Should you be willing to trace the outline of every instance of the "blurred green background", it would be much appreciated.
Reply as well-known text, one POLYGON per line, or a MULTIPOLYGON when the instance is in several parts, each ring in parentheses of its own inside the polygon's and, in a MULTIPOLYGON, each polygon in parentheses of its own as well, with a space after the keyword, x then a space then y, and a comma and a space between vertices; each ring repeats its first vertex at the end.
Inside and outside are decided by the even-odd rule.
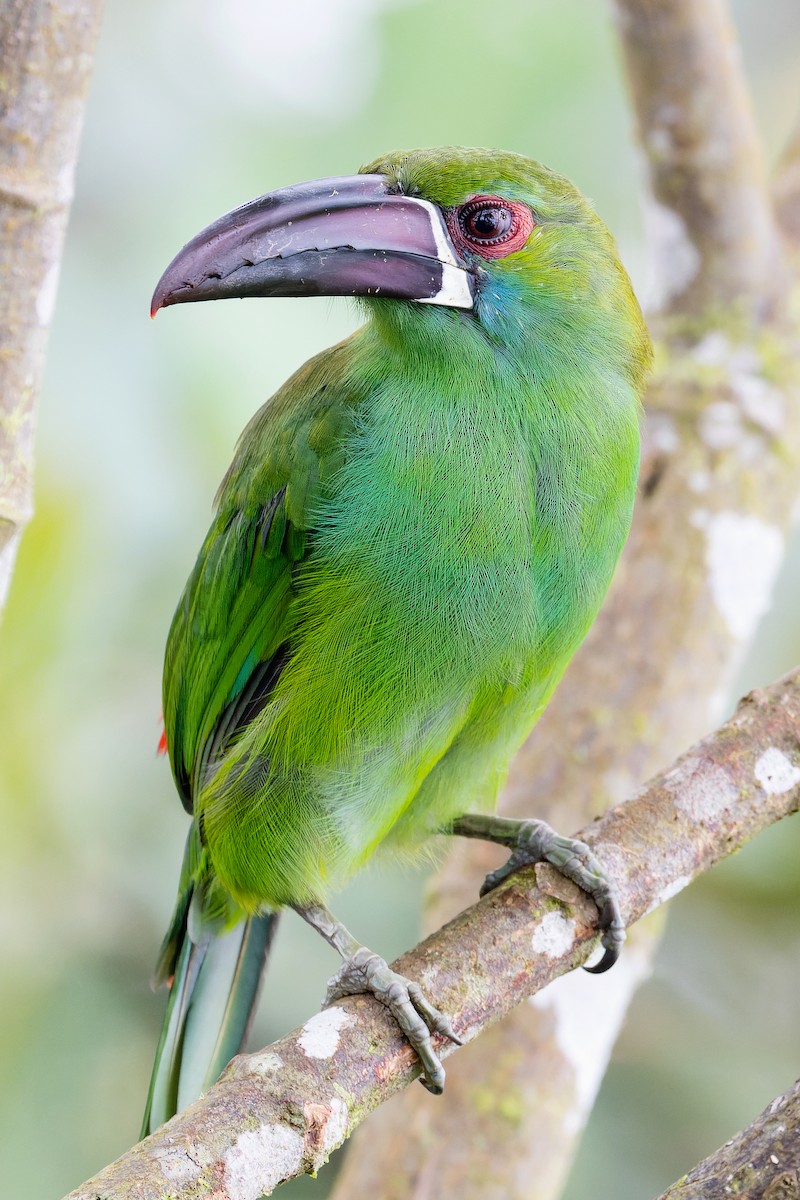
MULTIPOLYGON (((39 419, 36 517, 25 536, 0 640, 2 977, 0 981, 0 1173, 6 1193, 19 1199, 60 1196, 126 1148, 136 1135, 164 1001, 147 983, 173 900, 186 823, 164 761, 158 759, 161 654, 171 613, 206 528, 212 497, 240 429, 254 410, 301 361, 354 328, 355 314, 346 301, 278 301, 177 308, 151 324, 146 313, 153 284, 178 247, 211 218, 254 195, 289 182, 350 171, 389 148, 451 142, 503 146, 541 159, 575 179, 614 230, 640 292, 646 288, 638 169, 608 6, 593 0, 505 0, 501 6, 450 0, 139 0, 109 0, 99 47, 39 419)), ((800 1060, 800 822, 785 822, 676 900, 653 979, 635 1001, 570 1183, 567 1195, 651 1196, 729 1136, 796 1077, 800 1060)), ((739 0, 734 7, 765 144, 774 160, 799 103, 800 15, 796 0, 739 0)), ((316 1009, 334 960, 322 942, 290 915, 284 919, 254 1039, 263 1045, 316 1009)), ((390 958, 415 940, 422 876, 361 877, 336 908, 364 940, 390 958)), ((800 660, 800 554, 796 548, 758 646, 743 669, 740 687, 766 681, 800 660)), ((325 1195, 324 1178, 299 1182, 294 1193, 325 1195)))

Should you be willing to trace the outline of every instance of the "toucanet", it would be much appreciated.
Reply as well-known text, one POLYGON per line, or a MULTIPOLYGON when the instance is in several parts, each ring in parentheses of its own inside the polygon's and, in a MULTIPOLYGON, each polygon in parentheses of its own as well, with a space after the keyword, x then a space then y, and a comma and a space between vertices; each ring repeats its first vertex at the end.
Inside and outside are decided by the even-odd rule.
POLYGON ((215 221, 181 249, 156 287, 151 309, 232 296, 354 296, 368 319, 355 334, 304 364, 250 420, 218 492, 214 519, 174 616, 166 650, 163 696, 166 745, 179 795, 192 818, 175 910, 156 974, 171 987, 142 1129, 147 1134, 211 1084, 244 1040, 278 912, 291 907, 320 931, 343 958, 325 1001, 366 989, 389 1006, 419 1057, 423 1084, 440 1093, 445 1077, 430 1034, 458 1040, 448 1017, 354 938, 324 905, 331 894, 375 855, 412 855, 437 833, 487 838, 510 848, 509 863, 486 879, 485 891, 520 865, 547 858, 587 889, 597 901, 606 969, 618 955, 624 933, 612 888, 588 849, 535 820, 515 821, 491 815, 511 758, 534 725, 600 606, 628 532, 637 478, 640 398, 652 355, 648 334, 613 238, 573 184, 542 165, 512 153, 451 147, 387 154, 355 174, 286 187, 259 197, 215 221))

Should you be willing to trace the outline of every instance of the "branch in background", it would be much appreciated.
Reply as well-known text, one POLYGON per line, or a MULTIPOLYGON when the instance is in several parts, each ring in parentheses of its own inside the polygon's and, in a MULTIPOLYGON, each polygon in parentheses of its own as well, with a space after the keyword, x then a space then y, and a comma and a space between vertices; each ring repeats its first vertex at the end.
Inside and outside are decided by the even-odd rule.
MULTIPOLYGON (((236 1058, 206 1095, 70 1196, 69 1200, 180 1200, 256 1200, 290 1177, 317 1170, 371 1110, 419 1074, 414 1055, 384 1008, 372 998, 361 996, 336 1004, 263 1052, 236 1058)), ((611 871, 626 923, 634 922, 771 823, 800 808, 800 668, 785 679, 744 699, 733 719, 694 748, 631 800, 612 810, 581 834, 611 871)), ((456 1032, 467 1041, 558 976, 585 961, 594 940, 592 903, 550 866, 540 866, 508 880, 396 963, 394 968, 422 982, 430 1000, 452 1016, 456 1032)), ((591 988, 614 987, 614 970, 605 981, 587 980, 591 988)), ((440 1046, 443 1057, 455 1047, 440 1046)))
MULTIPOLYGON (((721 0, 616 0, 621 42, 662 233, 672 231, 674 241, 653 263, 666 312, 656 325, 659 369, 648 394, 640 489, 632 533, 608 600, 532 736, 514 762, 500 808, 511 816, 542 816, 560 830, 573 830, 621 799, 719 721, 738 666, 771 599, 800 478, 800 404, 796 332, 782 327, 773 289, 786 278, 773 268, 774 229, 754 124, 730 22, 721 0)), ((656 929, 637 926, 616 997, 583 1032, 580 1069, 557 1036, 560 1000, 556 989, 546 991, 534 1011, 520 1009, 457 1056, 448 1072, 447 1104, 431 1108, 419 1089, 409 1089, 374 1116, 350 1146, 333 1200, 366 1194, 378 1200, 409 1200, 422 1194, 483 1200, 550 1200, 559 1194, 629 1000, 646 971, 656 929)), ((470 902, 473 881, 497 862, 491 847, 459 846, 435 878, 425 920, 426 931, 437 927, 470 902)))
POLYGON ((728 1200, 732 1196, 753 1200, 792 1200, 800 1194, 800 1081, 784 1094, 776 1098, 752 1124, 738 1134, 660 1196, 657 1200, 728 1200))
POLYGON ((761 312, 781 282, 779 250, 760 143, 736 48, 736 35, 724 0, 614 0, 640 144, 646 153, 653 199, 651 232, 663 306, 667 311, 696 314, 718 307, 727 311, 735 301, 744 302, 750 312, 761 312))
POLYGON ((800 114, 793 132, 778 165, 773 192, 778 221, 786 238, 796 249, 800 250, 800 114))
POLYGON ((46 337, 55 300, 59 268, 71 200, 81 125, 103 0, 86 0, 78 4, 61 0, 6 0, 0 12, 0 72, 3 102, 0 111, 0 274, 4 281, 0 297, 0 609, 7 594, 20 535, 32 512, 33 437, 35 405, 42 377, 46 337))

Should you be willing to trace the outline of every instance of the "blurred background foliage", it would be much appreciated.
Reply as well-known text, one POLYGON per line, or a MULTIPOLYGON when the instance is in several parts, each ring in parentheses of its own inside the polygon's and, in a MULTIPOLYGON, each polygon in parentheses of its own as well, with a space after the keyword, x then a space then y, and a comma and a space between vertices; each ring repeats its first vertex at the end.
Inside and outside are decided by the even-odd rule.
MULTIPOLYGON (((593 0, 506 0, 498 6, 452 0, 138 0, 109 0, 96 63, 39 420, 36 517, 25 536, 0 640, 2 975, 0 979, 0 1177, 9 1196, 58 1197, 126 1148, 136 1135, 164 1001, 147 983, 173 900, 186 823, 164 761, 157 759, 162 648, 172 611, 209 519, 211 499, 239 431, 256 407, 308 356, 354 328, 357 315, 345 301, 275 301, 177 308, 151 324, 146 313, 153 284, 177 248, 211 218, 256 194, 287 183, 351 170, 389 148, 451 142, 503 146, 543 160, 576 180, 612 227, 641 294, 647 287, 637 162, 608 6, 593 0)), ((651 1196, 742 1125, 799 1073, 800 821, 785 822, 677 899, 654 975, 633 1006, 567 1191, 571 1200, 588 1195, 651 1196)), ((734 9, 767 153, 774 160, 797 110, 800 31, 798 0, 737 0, 734 9)), ((290 915, 285 917, 253 1041, 264 1044, 314 1012, 335 961, 321 940, 290 915)), ((336 908, 363 939, 390 958, 415 940, 423 876, 382 870, 360 878, 336 908)), ((800 659, 800 554, 796 545, 771 613, 736 691, 773 678, 800 659)), ((326 1176, 290 1185, 290 1194, 326 1194, 326 1176)))

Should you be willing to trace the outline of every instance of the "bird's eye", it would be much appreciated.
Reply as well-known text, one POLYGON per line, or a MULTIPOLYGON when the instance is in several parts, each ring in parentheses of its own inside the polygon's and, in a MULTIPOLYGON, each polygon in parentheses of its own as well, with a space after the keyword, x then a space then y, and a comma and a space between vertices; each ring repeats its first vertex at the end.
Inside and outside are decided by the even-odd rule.
POLYGON ((513 216, 510 208, 496 204, 492 205, 472 202, 461 210, 460 219, 462 230, 467 238, 480 243, 495 242, 512 232, 513 216))
POLYGON ((457 244, 486 258, 496 258, 503 257, 521 248, 527 239, 535 223, 530 210, 525 204, 493 196, 476 196, 452 212, 452 217, 448 224, 457 244))

